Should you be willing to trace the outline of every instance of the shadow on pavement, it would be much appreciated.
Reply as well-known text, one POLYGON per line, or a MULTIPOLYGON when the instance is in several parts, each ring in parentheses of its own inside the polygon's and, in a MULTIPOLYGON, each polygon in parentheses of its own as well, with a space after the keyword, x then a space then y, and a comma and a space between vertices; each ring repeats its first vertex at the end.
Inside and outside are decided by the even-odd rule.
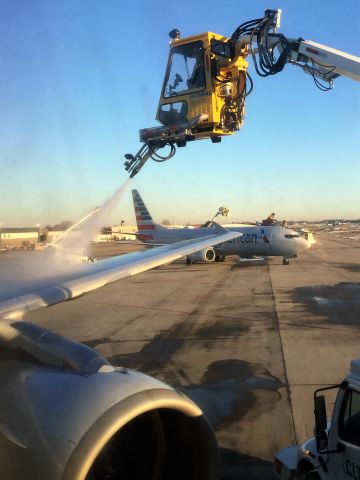
POLYGON ((268 461, 247 455, 229 449, 221 448, 220 450, 221 466, 221 480, 276 480, 276 477, 273 471, 273 462, 268 461))
POLYGON ((335 267, 341 268, 349 271, 353 273, 360 273, 360 263, 333 263, 332 265, 335 267))
POLYGON ((320 285, 301 287, 295 288, 291 293, 294 302, 303 304, 311 314, 318 316, 327 317, 325 321, 331 324, 350 325, 358 326, 360 322, 360 283, 341 282, 334 285, 320 285))

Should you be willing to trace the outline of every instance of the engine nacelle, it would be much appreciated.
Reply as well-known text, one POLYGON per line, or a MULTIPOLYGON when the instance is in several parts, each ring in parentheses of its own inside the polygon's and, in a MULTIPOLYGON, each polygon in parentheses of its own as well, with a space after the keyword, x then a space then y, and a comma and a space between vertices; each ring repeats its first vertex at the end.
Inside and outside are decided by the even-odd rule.
POLYGON ((23 322, 0 323, 0 467, 1 477, 8 480, 101 480, 105 479, 138 480, 166 479, 215 480, 219 478, 218 450, 214 433, 199 407, 183 394, 148 376, 134 371, 113 367, 94 350, 31 324, 23 322))
POLYGON ((214 249, 212 248, 207 248, 194 253, 195 254, 190 255, 189 257, 192 262, 211 262, 215 261, 216 254, 214 249))

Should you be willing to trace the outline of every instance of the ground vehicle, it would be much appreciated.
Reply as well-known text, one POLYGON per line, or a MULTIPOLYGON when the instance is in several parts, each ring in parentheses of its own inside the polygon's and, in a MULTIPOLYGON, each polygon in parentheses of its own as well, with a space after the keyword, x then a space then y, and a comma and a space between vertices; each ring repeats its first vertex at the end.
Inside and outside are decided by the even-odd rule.
POLYGON ((321 480, 360 479, 360 359, 351 361, 351 371, 341 384, 318 389, 314 393, 315 437, 308 440, 301 446, 288 447, 276 453, 275 458, 275 471, 279 477, 284 480, 294 479, 321 480), (338 393, 332 416, 331 422, 327 423, 325 400, 324 396, 318 394, 333 389, 338 389, 338 393))
POLYGON ((180 39, 180 33, 176 28, 169 33, 171 38, 169 58, 162 89, 156 118, 163 126, 140 129, 140 141, 144 143, 136 155, 126 154, 125 169, 130 172, 130 177, 135 176, 149 158, 160 162, 173 158, 177 147, 185 147, 188 141, 210 138, 213 143, 219 143, 223 136, 232 135, 242 127, 245 115, 245 99, 252 92, 253 82, 247 70, 248 66, 247 57, 251 55, 258 74, 263 77, 279 73, 287 63, 299 66, 313 77, 315 84, 322 90, 332 89, 333 80, 340 75, 344 75, 355 80, 360 80, 360 58, 317 43, 300 39, 290 39, 276 32, 280 25, 281 10, 271 10, 267 9, 263 18, 245 22, 236 29, 230 38, 211 32, 207 32, 180 39), (159 155, 157 151, 167 145, 170 149, 167 155, 159 155))

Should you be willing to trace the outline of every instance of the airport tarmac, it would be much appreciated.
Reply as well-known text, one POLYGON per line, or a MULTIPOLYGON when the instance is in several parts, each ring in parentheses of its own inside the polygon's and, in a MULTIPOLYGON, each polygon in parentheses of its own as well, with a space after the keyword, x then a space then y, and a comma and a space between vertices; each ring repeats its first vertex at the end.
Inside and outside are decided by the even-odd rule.
MULTIPOLYGON (((140 370, 179 388, 201 406, 215 429, 222 457, 222 480, 273 479, 272 455, 282 447, 304 441, 313 431, 313 392, 317 387, 339 382, 348 373, 350 359, 360 357, 360 242, 358 238, 322 232, 316 236, 317 244, 287 266, 283 266, 281 258, 252 262, 237 262, 236 257, 231 257, 224 263, 200 264, 190 266, 177 262, 112 284, 75 300, 29 314, 24 319, 53 330, 96 349, 114 364, 140 370)), ((95 251, 107 254, 122 251, 122 245, 95 245, 95 251)))

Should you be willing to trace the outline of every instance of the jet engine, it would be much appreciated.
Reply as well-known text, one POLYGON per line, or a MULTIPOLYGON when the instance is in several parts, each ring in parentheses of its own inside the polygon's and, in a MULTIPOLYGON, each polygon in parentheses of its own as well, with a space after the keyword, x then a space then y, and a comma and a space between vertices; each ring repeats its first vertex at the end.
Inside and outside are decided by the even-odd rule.
POLYGON ((218 450, 214 433, 199 407, 183 394, 155 379, 141 373, 112 366, 94 350, 86 346, 69 340, 30 323, 5 321, 0 323, 0 477, 9 480, 103 480, 107 479, 136 480, 168 480, 214 480, 219 478, 218 450))
POLYGON ((207 248, 194 253, 187 258, 190 260, 190 263, 203 262, 211 262, 215 261, 216 254, 214 249, 212 248, 207 248))

